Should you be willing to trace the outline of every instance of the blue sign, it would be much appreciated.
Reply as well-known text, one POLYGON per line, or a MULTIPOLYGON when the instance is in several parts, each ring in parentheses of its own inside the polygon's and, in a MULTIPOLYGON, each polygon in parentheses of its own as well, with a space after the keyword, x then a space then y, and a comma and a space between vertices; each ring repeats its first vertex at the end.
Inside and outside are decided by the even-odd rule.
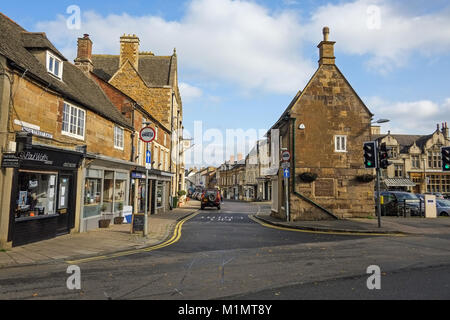
POLYGON ((290 169, 288 168, 286 168, 283 170, 284 174, 284 178, 290 178, 290 169))
POLYGON ((146 152, 146 164, 151 164, 151 153, 148 149, 146 152))

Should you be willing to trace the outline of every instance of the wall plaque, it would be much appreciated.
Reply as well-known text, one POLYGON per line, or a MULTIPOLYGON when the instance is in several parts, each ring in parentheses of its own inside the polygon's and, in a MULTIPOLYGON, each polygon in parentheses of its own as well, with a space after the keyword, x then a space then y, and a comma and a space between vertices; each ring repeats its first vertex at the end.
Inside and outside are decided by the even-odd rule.
POLYGON ((334 179, 328 178, 330 179, 324 178, 322 179, 317 179, 314 183, 315 187, 314 188, 314 192, 316 197, 334 197, 335 195, 334 179))

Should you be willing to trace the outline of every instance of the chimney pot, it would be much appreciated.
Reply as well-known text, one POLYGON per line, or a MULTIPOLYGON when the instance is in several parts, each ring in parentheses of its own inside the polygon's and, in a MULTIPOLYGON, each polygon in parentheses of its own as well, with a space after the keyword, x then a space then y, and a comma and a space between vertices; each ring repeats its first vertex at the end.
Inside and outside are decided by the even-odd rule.
POLYGON ((329 35, 330 31, 329 27, 324 27, 323 30, 323 39, 318 46, 320 59, 319 60, 319 66, 324 65, 322 64, 330 65, 335 65, 334 46, 335 42, 331 41, 329 41, 329 35))
POLYGON ((324 27, 323 30, 324 41, 328 41, 329 35, 329 31, 330 33, 329 27, 324 27))

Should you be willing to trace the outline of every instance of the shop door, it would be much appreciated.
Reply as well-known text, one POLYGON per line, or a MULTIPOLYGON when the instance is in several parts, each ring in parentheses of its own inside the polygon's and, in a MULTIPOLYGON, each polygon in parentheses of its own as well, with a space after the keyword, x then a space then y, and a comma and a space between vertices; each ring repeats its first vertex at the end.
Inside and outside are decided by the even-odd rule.
POLYGON ((61 235, 69 233, 70 228, 69 223, 71 218, 74 214, 74 208, 71 197, 72 189, 72 184, 73 178, 69 175, 60 175, 59 178, 58 201, 57 213, 59 214, 57 221, 57 229, 56 231, 57 235, 61 235))

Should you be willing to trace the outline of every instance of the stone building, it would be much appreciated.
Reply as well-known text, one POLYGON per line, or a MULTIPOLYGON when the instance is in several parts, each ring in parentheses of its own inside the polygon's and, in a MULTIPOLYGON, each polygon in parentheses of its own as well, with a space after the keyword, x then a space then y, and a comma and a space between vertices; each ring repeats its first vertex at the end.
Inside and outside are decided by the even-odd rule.
POLYGON ((450 145, 449 129, 447 123, 443 123, 441 128, 437 124, 437 129, 432 134, 426 135, 400 135, 388 133, 374 135, 373 139, 378 141, 379 144, 386 143, 389 153, 391 165, 386 169, 382 171, 382 188, 389 190, 399 190, 408 191, 416 193, 442 193, 450 196, 450 172, 442 172, 441 147, 450 145))
MULTIPOLYGON (((183 146, 183 111, 181 98, 178 85, 177 55, 175 49, 171 56, 157 56, 150 52, 139 52, 140 39, 135 35, 123 35, 120 39, 120 55, 92 55, 93 73, 100 78, 118 89, 137 102, 141 107, 158 121, 162 128, 161 132, 169 142, 169 147, 156 146, 153 150, 155 156, 159 155, 159 160, 163 157, 169 157, 170 186, 166 186, 166 175, 157 176, 157 181, 164 184, 164 188, 169 188, 171 196, 176 196, 179 190, 185 190, 184 174, 185 170, 183 146), (171 133, 167 138, 165 133, 167 130, 171 133)), ((159 165, 160 161, 156 161, 156 170, 162 169, 159 165)), ((135 136, 138 145, 138 138, 135 136)))
MULTIPOLYGON (((319 66, 303 91, 299 91, 280 118, 271 129, 279 130, 280 151, 287 150, 291 152, 289 185, 284 185, 283 170, 279 170, 278 174, 272 181, 273 194, 272 198, 273 204, 272 215, 286 220, 285 188, 289 187, 290 220, 314 220, 353 217, 365 217, 374 215, 374 182, 360 182, 358 177, 371 172, 364 169, 363 152, 363 142, 371 140, 371 120, 373 115, 351 86, 335 63, 334 42, 328 40, 329 30, 326 26, 323 30, 324 39, 318 46, 320 55, 319 66)), ((267 133, 270 141, 272 130, 267 133)))
POLYGON ((100 217, 100 207, 105 204, 108 214, 117 216, 120 206, 129 204, 129 172, 136 164, 130 161, 132 136, 134 129, 130 120, 125 117, 107 97, 96 83, 81 69, 71 63, 53 46, 44 33, 29 32, 5 16, 0 13, 0 129, 0 141, 2 164, 0 172, 0 246, 5 247, 16 246, 82 230, 83 208, 89 206, 93 216, 100 217), (90 164, 95 163, 102 166, 101 170, 90 170, 90 164))
MULTIPOLYGON (((130 190, 130 204, 133 208, 135 214, 142 214, 146 212, 153 214, 170 210, 170 193, 169 186, 172 175, 169 171, 170 167, 170 138, 171 134, 170 130, 163 125, 139 103, 111 84, 93 72, 92 55, 92 51, 93 43, 86 33, 83 38, 78 38, 78 53, 75 63, 89 77, 94 80, 108 98, 122 114, 126 118, 131 122, 134 129, 132 134, 130 158, 130 162, 136 163, 130 174, 131 181, 130 190), (152 128, 156 131, 156 136, 153 142, 146 144, 140 140, 139 135, 141 129, 148 126, 152 128), (151 160, 150 167, 146 169, 146 155, 148 151, 151 155, 151 160), (148 185, 148 198, 146 194, 146 182, 148 185)), ((95 162, 91 162, 89 171, 101 169, 95 162)))

